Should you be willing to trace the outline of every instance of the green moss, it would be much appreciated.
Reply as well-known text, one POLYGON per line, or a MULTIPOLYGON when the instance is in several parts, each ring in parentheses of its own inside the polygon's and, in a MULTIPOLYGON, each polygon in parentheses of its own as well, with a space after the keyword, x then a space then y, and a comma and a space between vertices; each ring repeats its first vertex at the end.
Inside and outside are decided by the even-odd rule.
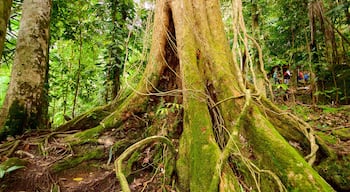
POLYGON ((123 171, 126 177, 132 172, 132 167, 135 161, 136 162, 139 158, 140 153, 141 152, 137 151, 133 153, 130 157, 127 162, 127 166, 125 167, 125 171, 123 171))
POLYGON ((291 106, 293 107, 291 108, 293 112, 293 114, 297 114, 299 116, 303 118, 301 119, 307 120, 308 120, 308 119, 310 115, 310 113, 314 112, 308 107, 305 107, 301 105, 293 105, 295 106, 291 106))
POLYGON ((21 105, 19 101, 15 100, 10 107, 9 110, 8 116, 6 118, 4 126, 1 130, 0 135, 0 140, 4 140, 7 136, 11 135, 12 136, 22 134, 24 131, 25 123, 26 125, 27 114, 26 110, 23 105, 21 105))
POLYGON ((334 107, 323 105, 319 105, 318 107, 322 109, 324 113, 336 113, 343 110, 345 109, 342 107, 334 107))
POLYGON ((77 133, 67 137, 65 140, 66 142, 70 142, 73 145, 77 145, 85 143, 97 142, 98 137, 103 130, 104 130, 102 126, 98 126, 93 128, 80 132, 77 133))
POLYGON ((321 132, 319 131, 315 133, 318 137, 319 137, 327 144, 336 144, 337 142, 337 137, 336 137, 332 135, 326 134, 325 132, 321 132))
POLYGON ((249 140, 254 149, 255 154, 257 158, 261 168, 271 170, 279 177, 286 187, 288 191, 333 191, 331 187, 319 175, 303 158, 294 148, 290 146, 286 140, 279 134, 271 123, 265 119, 258 109, 254 107, 249 115, 246 119, 248 123, 245 129, 249 140))
POLYGON ((94 159, 99 159, 104 157, 105 155, 103 150, 101 149, 97 149, 92 151, 86 152, 78 156, 69 157, 69 158, 63 160, 56 163, 51 169, 54 172, 52 173, 57 173, 61 171, 69 169, 74 167, 85 161, 91 160, 94 159))
POLYGON ((316 167, 317 170, 321 175, 324 178, 330 183, 331 183, 334 188, 339 191, 350 191, 350 156, 345 156, 341 158, 335 157, 336 158, 330 157, 323 161, 318 165, 316 167))
POLYGON ((332 131, 332 134, 337 136, 337 138, 338 138, 345 141, 345 140, 349 140, 350 138, 350 129, 344 128, 342 129, 340 129, 332 131))
POLYGON ((220 151, 213 136, 212 127, 209 114, 206 106, 196 100, 191 100, 186 108, 184 116, 184 131, 181 140, 183 148, 181 148, 183 154, 182 155, 177 163, 178 168, 187 173, 189 187, 191 191, 209 191, 208 186, 212 181, 217 163, 220 155, 220 151))

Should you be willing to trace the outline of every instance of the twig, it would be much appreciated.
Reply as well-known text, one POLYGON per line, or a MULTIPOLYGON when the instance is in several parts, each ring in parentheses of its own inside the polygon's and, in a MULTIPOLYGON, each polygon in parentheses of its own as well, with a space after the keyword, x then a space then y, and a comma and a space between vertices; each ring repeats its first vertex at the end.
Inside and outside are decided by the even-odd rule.
POLYGON ((19 150, 14 153, 21 155, 25 155, 29 157, 29 158, 33 158, 36 157, 32 154, 28 152, 21 150, 19 150))

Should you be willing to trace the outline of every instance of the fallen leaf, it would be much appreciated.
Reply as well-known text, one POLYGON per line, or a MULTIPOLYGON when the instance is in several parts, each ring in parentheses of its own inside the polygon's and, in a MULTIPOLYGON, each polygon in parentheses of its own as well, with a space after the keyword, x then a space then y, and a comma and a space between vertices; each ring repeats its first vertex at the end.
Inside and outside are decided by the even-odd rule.
POLYGON ((80 177, 76 177, 78 178, 73 178, 74 181, 82 181, 84 179, 80 177))

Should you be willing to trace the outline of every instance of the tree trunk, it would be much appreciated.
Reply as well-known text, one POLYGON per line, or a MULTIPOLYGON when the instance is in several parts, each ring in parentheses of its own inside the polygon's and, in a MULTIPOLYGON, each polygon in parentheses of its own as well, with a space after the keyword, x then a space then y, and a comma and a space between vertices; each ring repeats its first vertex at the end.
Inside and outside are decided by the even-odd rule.
MULTIPOLYGON (((161 86, 164 69, 169 68, 174 74, 173 80, 180 89, 165 90, 170 93, 178 91, 182 92, 183 118, 182 133, 180 139, 176 168, 179 186, 182 191, 237 191, 245 184, 261 191, 291 190, 310 191, 334 191, 303 158, 301 154, 308 155, 311 164, 314 160, 317 147, 310 127, 298 124, 294 117, 283 115, 280 119, 275 113, 281 113, 262 96, 258 95, 254 90, 250 91, 242 84, 242 76, 237 63, 233 61, 225 35, 218 0, 202 0, 198 2, 193 0, 171 1, 159 0, 156 6, 153 40, 149 62, 142 80, 138 87, 137 92, 128 97, 121 107, 102 121, 100 125, 85 133, 91 134, 106 129, 120 126, 130 112, 136 114, 145 109, 144 105, 149 99, 149 92, 159 96, 163 94, 154 92, 161 86), (308 149, 299 152, 288 143, 288 141, 299 142, 308 149), (257 180, 259 174, 261 178, 261 186, 257 180), (274 113, 267 113, 266 109, 271 109, 274 113), (180 71, 176 70, 179 64, 180 71), (288 125, 283 124, 288 121, 288 125)), ((81 138, 82 134, 77 134, 72 138, 81 138)))
MULTIPOLYGON (((89 135, 100 135, 105 130, 110 130, 117 127, 124 127, 128 119, 132 119, 137 115, 154 113, 150 107, 162 98, 168 102, 175 102, 182 103, 183 110, 182 125, 168 125, 169 127, 180 126, 182 131, 179 142, 176 167, 175 171, 178 178, 178 187, 183 191, 238 191, 246 186, 258 191, 334 191, 311 166, 314 161, 317 148, 312 129, 305 123, 290 115, 283 113, 256 90, 250 90, 243 84, 242 75, 237 62, 233 60, 225 34, 220 12, 220 7, 217 0, 183 0, 173 1, 159 0, 156 4, 154 31, 149 61, 142 79, 135 92, 125 99, 121 105, 117 105, 114 112, 107 116, 95 127, 69 137, 67 141, 78 141, 83 142, 89 139, 89 135), (303 151, 293 147, 287 142, 295 142, 302 146, 303 151)), ((90 119, 91 114, 96 114, 97 110, 78 118, 73 124, 83 124, 84 119, 90 119)), ((160 129, 153 134, 165 134, 160 129)), ((174 136, 168 128, 169 138, 174 136)), ((146 127, 159 127, 155 124, 146 127)), ((70 126, 64 126, 65 130, 70 126)))
MULTIPOLYGON (((82 67, 82 49, 83 45, 82 32, 82 27, 80 27, 79 32, 79 48, 78 65, 78 70, 76 75, 77 75, 75 83, 74 97, 73 101, 72 114, 72 118, 76 117, 75 116, 75 111, 77 104, 78 95, 80 88, 80 83, 82 67)), ((81 23, 80 21, 79 23, 81 23)))
POLYGON ((23 10, 16 50, 16 54, 13 65, 10 84, 6 96, 0 120, 1 135, 2 139, 8 134, 17 134, 23 132, 23 128, 31 129, 38 128, 42 128, 46 126, 47 118, 47 107, 46 103, 47 99, 47 84, 49 40, 49 30, 51 3, 51 0, 25 0, 23 4, 23 10))
MULTIPOLYGON (((257 47, 257 51, 254 51, 254 54, 252 59, 253 61, 254 71, 256 74, 256 83, 255 81, 256 86, 259 90, 262 95, 266 96, 266 88, 270 86, 268 82, 265 79, 267 75, 266 74, 264 70, 264 65, 262 57, 262 56, 258 55, 262 53, 262 52, 260 47, 257 47)), ((253 34, 252 38, 256 38, 255 39, 257 45, 260 41, 260 30, 259 23, 260 11, 258 7, 258 2, 254 0, 251 0, 251 4, 252 8, 251 7, 252 27, 252 34, 253 34)))
POLYGON ((4 46, 6 36, 7 26, 9 19, 9 18, 11 11, 12 0, 2 0, 0 3, 0 62, 1 60, 2 54, 4 46))

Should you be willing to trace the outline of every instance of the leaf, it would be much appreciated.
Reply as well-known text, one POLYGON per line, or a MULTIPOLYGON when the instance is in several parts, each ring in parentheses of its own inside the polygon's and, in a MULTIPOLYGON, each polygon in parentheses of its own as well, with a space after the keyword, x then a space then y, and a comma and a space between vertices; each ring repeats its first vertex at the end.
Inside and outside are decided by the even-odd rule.
POLYGON ((24 168, 26 166, 13 166, 9 168, 6 170, 6 174, 7 173, 14 171, 18 169, 24 168))
POLYGON ((278 90, 279 89, 282 88, 285 92, 288 88, 288 85, 286 84, 279 84, 276 86, 278 90))
POLYGON ((74 181, 82 181, 84 179, 80 177, 76 177, 78 178, 73 178, 74 181))
POLYGON ((1 168, 0 171, 0 179, 4 177, 5 173, 5 170, 1 168))

